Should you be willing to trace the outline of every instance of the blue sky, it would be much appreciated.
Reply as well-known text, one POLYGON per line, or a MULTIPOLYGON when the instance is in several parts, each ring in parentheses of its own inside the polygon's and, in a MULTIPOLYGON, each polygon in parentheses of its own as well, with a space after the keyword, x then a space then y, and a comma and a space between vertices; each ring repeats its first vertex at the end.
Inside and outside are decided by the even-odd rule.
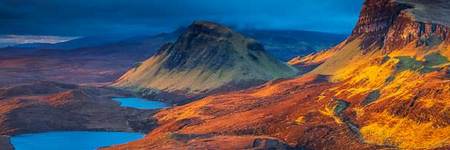
POLYGON ((151 34, 173 30, 178 27, 187 25, 194 20, 210 20, 238 28, 279 29, 308 30, 339 33, 350 33, 357 20, 363 1, 364 0, 241 0, 0 0, 0 35, 47 35, 71 37, 105 34, 151 34))

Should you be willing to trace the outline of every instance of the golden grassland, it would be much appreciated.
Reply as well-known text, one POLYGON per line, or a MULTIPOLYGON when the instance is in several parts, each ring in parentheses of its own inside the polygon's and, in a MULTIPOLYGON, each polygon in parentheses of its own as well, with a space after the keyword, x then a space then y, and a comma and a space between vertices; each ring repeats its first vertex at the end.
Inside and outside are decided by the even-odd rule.
MULTIPOLYGON (((360 133, 365 142, 380 145, 388 145, 395 146, 402 149, 425 149, 438 148, 443 146, 450 145, 450 126, 445 119, 450 113, 450 81, 447 76, 445 71, 449 69, 449 59, 450 50, 447 44, 443 44, 432 48, 416 47, 413 43, 402 49, 396 50, 388 54, 383 54, 381 50, 376 50, 365 54, 357 53, 358 49, 355 45, 358 45, 358 39, 343 47, 341 51, 337 52, 321 66, 312 72, 322 74, 328 74, 332 75, 330 81, 341 84, 323 92, 326 93, 331 93, 336 97, 351 101, 353 102, 351 110, 355 113, 356 120, 360 121, 360 133), (380 92, 374 101, 365 106, 361 102, 365 97, 361 95, 366 95, 374 91, 380 92), (349 62, 353 65, 342 65, 349 62), (344 61, 339 63, 333 62, 344 61)), ((323 115, 331 117, 338 123, 342 123, 339 117, 334 114, 333 107, 325 106, 319 112, 323 115)), ((326 98, 324 95, 321 99, 326 98)))
POLYGON ((410 119, 395 116, 391 115, 387 112, 382 113, 374 114, 373 122, 367 125, 362 127, 360 130, 366 142, 379 144, 384 145, 390 145, 397 146, 403 149, 429 149, 441 147, 450 144, 450 126, 440 127, 435 127, 432 122, 421 123, 410 119))
MULTIPOLYGON (((211 103, 211 99, 204 99, 204 100, 193 102, 189 104, 189 107, 178 107, 175 109, 167 110, 167 112, 160 114, 159 114, 158 118, 161 118, 160 121, 177 120, 182 120, 187 118, 198 117, 202 117, 200 109, 206 105, 210 103, 211 103)), ((204 119, 207 116, 203 116, 204 119)))

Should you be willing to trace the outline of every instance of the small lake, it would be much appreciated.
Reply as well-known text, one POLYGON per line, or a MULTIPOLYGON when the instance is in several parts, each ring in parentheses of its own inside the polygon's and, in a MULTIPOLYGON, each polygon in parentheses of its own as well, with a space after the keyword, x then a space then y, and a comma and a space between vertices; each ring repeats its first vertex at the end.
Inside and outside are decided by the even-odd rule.
POLYGON ((165 103, 158 101, 153 101, 145 99, 139 98, 113 98, 113 100, 118 101, 122 107, 128 107, 140 109, 159 109, 169 107, 169 105, 165 103))
POLYGON ((139 133, 125 132, 108 132, 86 131, 62 131, 60 132, 53 132, 39 133, 18 135, 11 138, 11 142, 15 149, 16 150, 94 150, 100 147, 115 145, 119 144, 123 144, 143 138, 144 134, 139 133))
MULTIPOLYGON (((100 147, 115 145, 119 144, 123 144, 143 138, 144 134, 140 133, 124 132, 108 132, 86 131, 59 131, 55 132, 51 132, 39 133, 27 134, 19 135, 11 137, 11 142, 15 149, 16 150, 94 150, 100 147)), ((165 103, 158 101, 153 101, 140 98, 126 97, 128 98, 113 98, 112 100, 119 102, 122 107, 128 107, 140 109, 158 109, 170 107, 165 103)))

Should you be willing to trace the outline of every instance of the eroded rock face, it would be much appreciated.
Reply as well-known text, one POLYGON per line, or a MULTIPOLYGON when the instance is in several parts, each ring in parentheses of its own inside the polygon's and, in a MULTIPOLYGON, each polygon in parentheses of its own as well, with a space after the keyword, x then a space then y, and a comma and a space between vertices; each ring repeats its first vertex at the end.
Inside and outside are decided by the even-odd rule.
POLYGON ((398 0, 394 1, 390 0, 367 0, 364 4, 359 20, 351 35, 350 40, 360 37, 364 38, 361 45, 362 49, 369 49, 370 46, 383 49, 387 52, 403 47, 412 42, 416 41, 417 46, 434 46, 449 40, 448 24, 447 19, 441 19, 450 15, 446 7, 450 6, 450 2, 443 0, 419 1, 421 0, 398 0), (431 10, 434 9, 441 9, 439 14, 435 14, 435 12, 440 10, 431 10), (429 10, 429 12, 419 12, 422 11, 426 11, 429 10), (424 19, 422 18, 428 18, 433 20, 424 19))
POLYGON ((418 22, 414 21, 412 16, 406 11, 400 14, 396 19, 387 33, 383 48, 388 52, 404 47, 411 42, 415 42, 417 47, 424 46, 431 47, 436 46, 442 43, 447 42, 447 44, 450 40, 449 36, 450 36, 449 28, 448 26, 432 23, 428 23, 418 22))
POLYGON ((399 6, 389 0, 367 0, 364 4, 358 21, 354 29, 350 38, 352 40, 360 36, 364 36, 364 39, 362 47, 367 49, 371 44, 375 43, 378 45, 382 45, 386 34, 393 23, 393 22, 400 12, 408 7, 404 5, 403 6, 399 6))

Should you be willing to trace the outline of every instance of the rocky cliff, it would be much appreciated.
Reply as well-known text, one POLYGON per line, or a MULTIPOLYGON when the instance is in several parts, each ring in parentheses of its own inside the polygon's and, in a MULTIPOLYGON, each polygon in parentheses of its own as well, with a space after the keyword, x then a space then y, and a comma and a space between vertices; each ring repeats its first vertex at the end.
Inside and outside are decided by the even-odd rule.
POLYGON ((357 24, 352 33, 351 40, 362 36, 363 40, 361 46, 363 49, 367 49, 371 46, 375 46, 380 47, 386 51, 390 51, 401 48, 414 41, 418 45, 416 46, 425 45, 430 46, 434 44, 438 44, 448 39, 449 34, 448 29, 448 25, 450 25, 450 19, 447 18, 449 1, 445 0, 434 0, 430 1, 418 0, 398 0, 394 1, 390 0, 368 0, 365 3, 357 24))
POLYGON ((296 70, 268 55, 263 46, 256 41, 252 39, 247 38, 240 34, 235 32, 228 28, 214 23, 199 21, 193 23, 178 39, 175 43, 163 46, 156 55, 147 60, 137 67, 130 70, 119 79, 114 85, 120 87, 135 89, 153 89, 162 93, 171 93, 179 95, 186 95, 187 97, 206 94, 211 92, 236 90, 262 83, 266 81, 278 78, 290 77, 296 75, 296 70))

